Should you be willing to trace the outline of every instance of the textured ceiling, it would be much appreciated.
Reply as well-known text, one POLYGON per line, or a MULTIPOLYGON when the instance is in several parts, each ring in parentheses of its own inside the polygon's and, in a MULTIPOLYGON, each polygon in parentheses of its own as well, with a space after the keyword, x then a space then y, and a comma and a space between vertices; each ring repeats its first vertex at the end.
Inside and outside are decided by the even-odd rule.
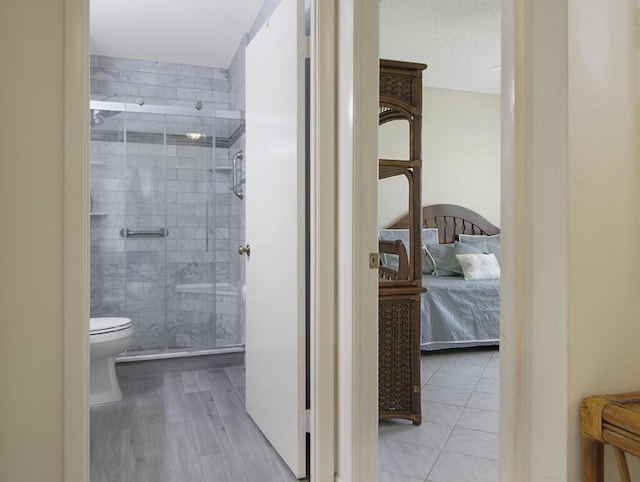
MULTIPOLYGON (((243 34, 249 31, 265 0, 91 0, 90 21, 91 53, 102 55, 227 68, 243 34)), ((381 0, 381 58, 419 62, 429 64, 424 76, 424 85, 433 87, 498 94, 500 90, 500 36, 501 0, 381 0)))
POLYGON ((381 30, 380 35, 380 53, 382 58, 427 63, 428 67, 424 74, 424 85, 432 87, 498 94, 500 90, 501 0, 381 0, 380 7, 381 30))

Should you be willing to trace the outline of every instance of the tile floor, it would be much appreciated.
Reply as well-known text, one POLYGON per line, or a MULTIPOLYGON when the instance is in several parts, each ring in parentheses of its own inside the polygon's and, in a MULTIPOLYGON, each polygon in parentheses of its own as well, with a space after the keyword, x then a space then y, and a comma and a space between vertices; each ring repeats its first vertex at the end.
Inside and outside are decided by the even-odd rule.
POLYGON ((422 399, 423 423, 417 427, 406 421, 381 421, 379 425, 379 456, 380 482, 498 482, 498 373, 499 353, 497 349, 448 350, 422 355, 422 399))
MULTIPOLYGON (((184 480, 208 482, 282 482, 296 480, 244 411, 244 369, 240 366, 210 369, 173 363, 120 366, 118 373, 125 399, 118 405, 91 409, 91 482, 180 482, 184 480)), ((417 427, 406 421, 381 421, 379 425, 379 464, 380 482, 498 482, 498 351, 494 349, 448 350, 422 355, 423 423, 417 427)))

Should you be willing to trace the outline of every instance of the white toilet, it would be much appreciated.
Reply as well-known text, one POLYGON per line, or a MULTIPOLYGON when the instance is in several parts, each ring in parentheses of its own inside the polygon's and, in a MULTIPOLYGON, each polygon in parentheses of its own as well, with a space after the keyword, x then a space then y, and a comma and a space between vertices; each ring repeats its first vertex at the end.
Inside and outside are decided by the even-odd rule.
POLYGON ((90 318, 90 406, 110 404, 121 401, 122 395, 115 373, 115 357, 129 347, 133 332, 131 319, 116 317, 90 318))

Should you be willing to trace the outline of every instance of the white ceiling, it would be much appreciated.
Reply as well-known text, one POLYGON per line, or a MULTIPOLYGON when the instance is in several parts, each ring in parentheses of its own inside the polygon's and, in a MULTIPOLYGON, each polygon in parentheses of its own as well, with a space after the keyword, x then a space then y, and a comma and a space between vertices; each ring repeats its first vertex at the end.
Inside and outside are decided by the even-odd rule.
MULTIPOLYGON (((265 0, 91 0, 90 31, 92 54, 227 68, 244 33, 249 31, 265 0)), ((432 87, 497 94, 500 90, 500 40, 501 0, 381 0, 381 58, 427 63, 428 68, 424 75, 424 85, 432 87)))
POLYGON ((90 0, 90 34, 92 54, 147 60, 152 60, 224 68, 228 67, 244 33, 249 31, 265 0, 90 0))

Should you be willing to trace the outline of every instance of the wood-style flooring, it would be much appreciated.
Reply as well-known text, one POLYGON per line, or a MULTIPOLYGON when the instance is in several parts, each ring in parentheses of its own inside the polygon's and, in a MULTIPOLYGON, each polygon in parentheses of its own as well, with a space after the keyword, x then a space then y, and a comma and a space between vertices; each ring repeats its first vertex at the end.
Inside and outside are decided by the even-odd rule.
POLYGON ((91 408, 91 482, 280 482, 297 480, 246 413, 244 406, 244 368, 240 366, 223 368, 191 370, 175 372, 163 367, 162 363, 155 362, 135 368, 136 363, 118 366, 118 376, 124 398, 120 404, 91 408), (156 366, 156 374, 151 373, 150 367, 156 366))

